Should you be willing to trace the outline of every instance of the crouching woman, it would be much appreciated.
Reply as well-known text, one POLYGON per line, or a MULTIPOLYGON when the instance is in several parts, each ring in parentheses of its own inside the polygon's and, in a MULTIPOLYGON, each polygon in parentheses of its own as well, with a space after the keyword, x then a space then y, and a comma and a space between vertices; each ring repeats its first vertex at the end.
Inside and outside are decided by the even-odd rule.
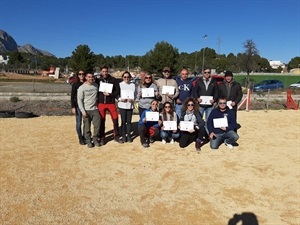
POLYGON ((186 99, 182 107, 182 111, 180 119, 180 121, 188 121, 193 122, 194 126, 194 128, 190 130, 186 131, 183 130, 179 127, 181 130, 181 137, 179 141, 179 145, 181 148, 185 148, 193 142, 195 142, 195 147, 197 151, 200 151, 204 140, 206 136, 206 131, 204 125, 205 124, 200 114, 199 109, 199 105, 196 101, 195 99, 190 97, 186 99))
POLYGON ((158 111, 158 101, 156 100, 152 100, 150 104, 150 108, 143 111, 141 115, 140 119, 138 123, 138 130, 140 137, 140 139, 142 146, 146 148, 149 147, 149 143, 153 143, 155 138, 155 137, 159 136, 159 127, 160 127, 158 123, 159 114, 158 111), (148 122, 146 116, 147 112, 157 112, 157 121, 152 121, 154 120, 149 121, 148 122))

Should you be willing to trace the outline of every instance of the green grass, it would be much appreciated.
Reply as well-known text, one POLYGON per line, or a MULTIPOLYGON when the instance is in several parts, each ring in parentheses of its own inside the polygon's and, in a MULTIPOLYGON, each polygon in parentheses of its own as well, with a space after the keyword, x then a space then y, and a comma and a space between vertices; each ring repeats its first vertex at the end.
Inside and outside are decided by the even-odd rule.
MULTIPOLYGON (((264 80, 270 80, 272 79, 279 80, 283 83, 285 88, 287 88, 291 85, 289 84, 295 83, 300 80, 300 76, 298 75, 276 75, 272 74, 258 75, 251 75, 250 73, 250 81, 255 83, 256 84, 264 80)), ((246 75, 236 75, 235 74, 234 79, 238 82, 243 86, 244 86, 246 77, 246 75)))

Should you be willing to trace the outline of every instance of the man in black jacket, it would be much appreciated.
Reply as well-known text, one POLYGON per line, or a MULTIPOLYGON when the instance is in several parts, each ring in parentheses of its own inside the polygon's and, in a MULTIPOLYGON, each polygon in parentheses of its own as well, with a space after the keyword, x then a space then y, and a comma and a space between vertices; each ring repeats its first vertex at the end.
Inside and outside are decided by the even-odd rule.
POLYGON ((241 86, 238 82, 234 81, 232 72, 228 70, 228 71, 225 72, 225 76, 224 80, 219 86, 219 98, 224 98, 228 101, 227 102, 229 101, 229 107, 230 109, 231 107, 235 114, 235 117, 237 117, 237 108, 238 104, 242 99, 243 95, 241 86))
POLYGON ((108 74, 108 67, 104 65, 101 69, 101 77, 100 79, 96 79, 96 83, 100 84, 99 85, 98 100, 98 109, 101 117, 100 130, 99 139, 100 137, 100 145, 104 145, 105 143, 105 129, 106 111, 109 111, 110 114, 113 122, 113 124, 114 140, 118 142, 118 143, 122 143, 122 140, 120 140, 119 130, 118 117, 118 111, 115 103, 115 99, 119 96, 120 92, 120 88, 117 79, 108 74), (108 91, 108 90, 101 91, 101 84, 103 83, 110 84, 112 85, 112 89, 108 91))
POLYGON ((218 97, 218 86, 216 80, 211 77, 211 70, 210 68, 206 68, 205 70, 204 68, 204 73, 203 77, 198 79, 193 90, 193 96, 197 101, 200 105, 200 112, 203 118, 205 112, 205 120, 206 122, 213 108, 214 103, 217 101, 218 97), (205 98, 209 98, 207 97, 212 98, 208 101, 205 101, 204 97, 205 98))

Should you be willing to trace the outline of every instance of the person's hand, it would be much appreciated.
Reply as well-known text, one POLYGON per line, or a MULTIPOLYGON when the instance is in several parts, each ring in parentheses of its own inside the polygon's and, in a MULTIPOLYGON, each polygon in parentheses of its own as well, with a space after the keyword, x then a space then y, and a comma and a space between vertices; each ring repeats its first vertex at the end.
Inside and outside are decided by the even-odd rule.
POLYGON ((221 130, 226 131, 226 127, 220 127, 221 130))
POLYGON ((82 115, 84 118, 87 118, 88 116, 87 112, 83 112, 82 115))
POLYGON ((132 102, 134 100, 132 99, 127 99, 128 102, 132 102))
POLYGON ((158 91, 154 91, 155 96, 157 97, 159 95, 158 91))
POLYGON ((231 103, 232 108, 233 107, 237 104, 233 101, 231 103))
POLYGON ((192 129, 187 132, 191 133, 194 133, 195 131, 196 130, 192 129))
POLYGON ((214 102, 213 98, 212 100, 211 98, 210 103, 213 104, 214 102))
POLYGON ((196 100, 200 103, 203 101, 201 100, 203 99, 199 98, 196 100))
POLYGON ((73 115, 74 114, 75 116, 76 112, 76 108, 72 108, 71 110, 73 115))
POLYGON ((103 95, 108 96, 111 94, 107 92, 103 92, 103 95))
POLYGON ((215 139, 216 137, 215 133, 213 131, 211 134, 210 132, 209 138, 211 139, 215 139))
POLYGON ((147 122, 146 118, 143 118, 143 123, 146 123, 147 122))
POLYGON ((164 125, 163 124, 162 120, 158 120, 158 125, 160 126, 164 125))
POLYGON ((181 104, 181 103, 180 99, 177 99, 176 102, 177 104, 181 104))

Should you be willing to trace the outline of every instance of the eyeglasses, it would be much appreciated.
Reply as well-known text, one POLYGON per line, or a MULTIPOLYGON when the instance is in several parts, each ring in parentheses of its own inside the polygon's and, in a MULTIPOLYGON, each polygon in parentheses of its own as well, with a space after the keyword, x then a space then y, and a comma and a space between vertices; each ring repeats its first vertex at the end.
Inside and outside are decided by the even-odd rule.
POLYGON ((204 74, 210 74, 212 72, 204 72, 204 74))
POLYGON ((194 104, 187 104, 187 106, 194 106, 194 104))
POLYGON ((123 78, 131 78, 128 76, 123 76, 123 78))
POLYGON ((166 73, 170 73, 170 71, 166 70, 162 72, 166 73))
POLYGON ((84 73, 80 73, 77 75, 84 75, 84 73))
POLYGON ((163 108, 171 108, 171 106, 166 106, 163 108))
POLYGON ((183 73, 180 75, 189 75, 187 73, 183 73))
POLYGON ((152 77, 145 77, 145 79, 152 79, 152 77))
POLYGON ((221 105, 224 104, 225 106, 226 102, 220 102, 217 104, 221 105))
POLYGON ((159 104, 155 103, 150 104, 156 106, 159 104))

